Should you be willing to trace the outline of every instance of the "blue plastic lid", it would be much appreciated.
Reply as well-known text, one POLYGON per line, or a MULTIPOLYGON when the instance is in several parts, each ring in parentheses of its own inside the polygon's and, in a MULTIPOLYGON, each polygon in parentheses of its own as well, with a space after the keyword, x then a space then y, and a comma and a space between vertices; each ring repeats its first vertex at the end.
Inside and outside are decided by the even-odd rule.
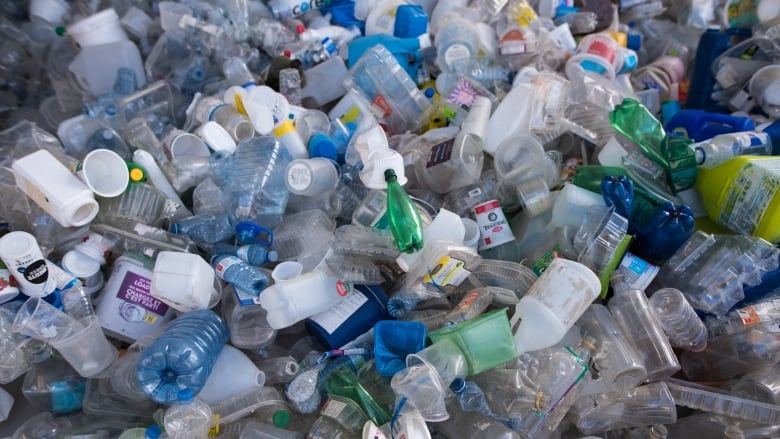
POLYGON ((462 392, 466 387, 466 383, 464 379, 460 378, 455 378, 451 384, 450 383, 450 388, 453 392, 458 393, 462 392))
POLYGON ((276 262, 278 259, 278 253, 275 251, 272 250, 267 253, 266 258, 268 262, 276 262))
POLYGON ((556 18, 558 18, 566 15, 575 13, 579 12, 579 7, 560 5, 556 10, 556 18))
POLYGON ((336 161, 337 157, 337 147, 335 143, 328 135, 318 132, 311 136, 308 146, 311 158, 321 157, 336 161))
POLYGON ((637 51, 641 48, 642 38, 641 34, 628 33, 627 38, 627 48, 637 51))
POLYGON ((160 427, 158 425, 154 424, 153 424, 146 429, 145 434, 145 438, 150 439, 157 439, 161 436, 162 432, 160 427))
POLYGON ((433 87, 429 87, 424 90, 424 92, 425 96, 430 99, 434 97, 435 93, 435 91, 433 87))
POLYGON ((400 38, 415 38, 426 33, 428 26, 428 17, 421 5, 413 5, 405 4, 398 6, 396 13, 396 17, 393 35, 400 38))
POLYGON ((177 398, 179 403, 186 404, 192 402, 194 398, 192 390, 189 388, 184 388, 186 389, 181 389, 177 394, 177 398))

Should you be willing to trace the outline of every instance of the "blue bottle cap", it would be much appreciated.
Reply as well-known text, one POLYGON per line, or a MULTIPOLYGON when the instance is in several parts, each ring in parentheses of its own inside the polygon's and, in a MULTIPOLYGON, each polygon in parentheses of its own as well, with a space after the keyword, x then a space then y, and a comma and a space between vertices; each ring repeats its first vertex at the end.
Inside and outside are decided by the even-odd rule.
POLYGON ((157 439, 161 436, 162 432, 160 427, 158 425, 154 424, 153 424, 146 429, 145 434, 145 438, 150 439, 157 439))
POLYGON ((641 34, 637 34, 629 33, 627 36, 627 48, 628 48, 636 51, 641 49, 642 38, 641 34))
POLYGON ((460 378, 455 378, 451 384, 450 383, 450 388, 453 392, 458 393, 463 391, 466 387, 466 383, 464 379, 460 378))
POLYGON ((267 253, 266 258, 268 262, 276 262, 278 259, 278 253, 275 251, 272 250, 267 253))
POLYGON ((400 38, 415 38, 427 32, 428 24, 428 17, 421 5, 411 5, 405 4, 398 6, 396 13, 396 18, 393 36, 400 38))
POLYGON ((184 404, 192 402, 194 398, 192 390, 188 388, 184 388, 186 389, 181 389, 177 394, 177 396, 178 402, 184 404))
POLYGON ((424 92, 426 97, 430 99, 434 97, 435 93, 435 90, 431 87, 427 87, 424 92))
POLYGON ((315 133, 309 140, 309 151, 312 158, 321 157, 336 161, 337 157, 337 146, 330 137, 323 133, 315 133))

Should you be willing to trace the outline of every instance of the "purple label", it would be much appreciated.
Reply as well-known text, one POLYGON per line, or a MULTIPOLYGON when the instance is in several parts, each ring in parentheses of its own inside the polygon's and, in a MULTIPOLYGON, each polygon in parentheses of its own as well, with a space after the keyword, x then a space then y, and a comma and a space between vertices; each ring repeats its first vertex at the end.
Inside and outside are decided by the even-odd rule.
POLYGON ((139 306, 149 311, 159 315, 164 316, 168 310, 168 306, 150 295, 150 279, 131 272, 127 272, 123 280, 117 297, 121 299, 139 306))

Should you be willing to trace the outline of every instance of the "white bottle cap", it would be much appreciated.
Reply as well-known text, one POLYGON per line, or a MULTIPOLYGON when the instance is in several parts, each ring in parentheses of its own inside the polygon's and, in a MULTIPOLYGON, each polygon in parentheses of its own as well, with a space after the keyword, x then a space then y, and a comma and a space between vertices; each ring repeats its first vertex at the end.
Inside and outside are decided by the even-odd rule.
POLYGON ((213 151, 225 151, 231 153, 235 152, 237 146, 235 142, 228 132, 217 123, 213 121, 208 121, 199 127, 195 132, 213 151))
POLYGON ((70 36, 82 47, 94 46, 127 41, 129 40, 124 30, 121 26, 118 15, 112 7, 80 20, 67 28, 67 34, 70 36))

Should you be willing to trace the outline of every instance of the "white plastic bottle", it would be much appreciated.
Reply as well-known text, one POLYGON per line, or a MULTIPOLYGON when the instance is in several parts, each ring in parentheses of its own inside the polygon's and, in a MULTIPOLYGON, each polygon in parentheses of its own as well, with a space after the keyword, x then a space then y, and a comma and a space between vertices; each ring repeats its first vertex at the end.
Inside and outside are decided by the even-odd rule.
POLYGON ((299 321, 324 311, 346 298, 352 289, 352 285, 338 278, 317 270, 313 271, 273 285, 267 288, 260 294, 259 301, 268 313, 267 321, 273 329, 281 329, 291 326, 299 321))
POLYGON ((738 132, 719 135, 707 140, 691 145, 694 149, 698 165, 708 168, 714 167, 724 162, 729 159, 739 155, 772 155, 772 143, 771 139, 767 133, 749 131, 747 132, 738 132))
POLYGON ((519 318, 520 322, 515 333, 515 342, 518 352, 522 353, 543 349, 554 345, 562 340, 566 333, 574 324, 598 295, 601 289, 601 284, 596 274, 584 265, 577 262, 564 259, 554 259, 547 269, 537 280, 516 306, 515 315, 510 323, 513 328, 519 318))

